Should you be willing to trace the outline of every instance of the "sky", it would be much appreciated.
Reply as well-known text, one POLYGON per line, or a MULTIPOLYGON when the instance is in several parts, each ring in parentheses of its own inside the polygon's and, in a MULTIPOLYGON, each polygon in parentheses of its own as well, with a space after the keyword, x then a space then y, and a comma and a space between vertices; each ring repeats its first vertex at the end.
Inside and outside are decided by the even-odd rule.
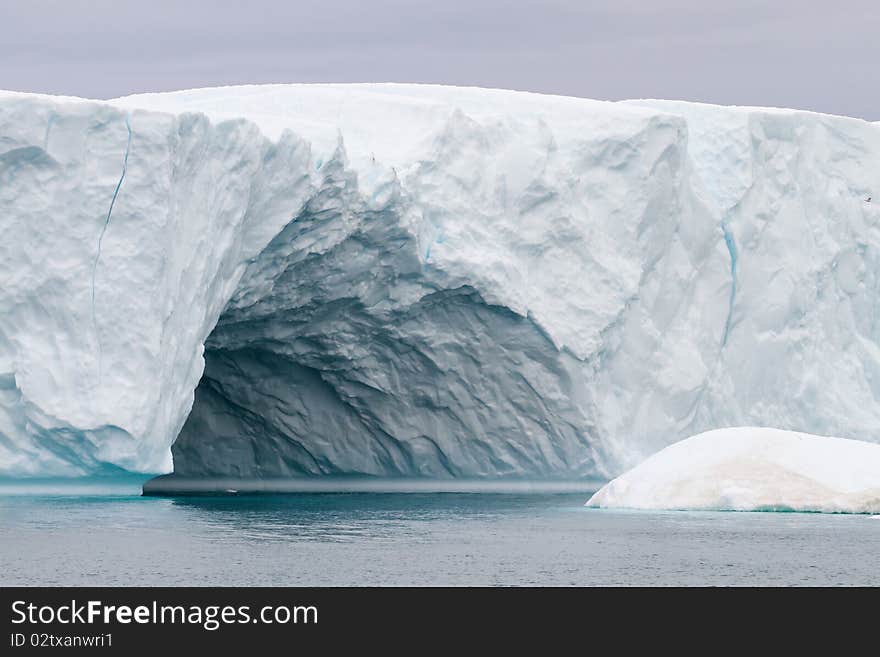
POLYGON ((792 107, 880 120, 880 3, 875 0, 444 0, 139 0, 0 0, 0 88, 107 99, 132 93, 232 84, 280 82, 416 82, 495 87, 605 99, 666 98, 729 104, 792 107))

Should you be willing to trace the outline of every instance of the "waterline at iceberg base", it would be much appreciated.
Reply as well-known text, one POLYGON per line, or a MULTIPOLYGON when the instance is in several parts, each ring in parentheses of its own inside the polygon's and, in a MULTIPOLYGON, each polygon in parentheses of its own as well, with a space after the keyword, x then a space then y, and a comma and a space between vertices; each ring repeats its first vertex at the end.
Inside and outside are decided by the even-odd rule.
POLYGON ((0 92, 0 475, 7 477, 83 476, 111 472, 175 472, 174 477, 246 481, 332 477, 460 480, 607 481, 672 443, 721 426, 768 426, 875 442, 880 434, 880 205, 873 202, 880 169, 880 126, 865 121, 783 109, 729 108, 669 101, 603 102, 505 91, 413 85, 272 85, 141 95, 106 102, 0 92))
POLYGON ((330 493, 433 494, 437 493, 470 494, 539 495, 591 494, 599 490, 604 482, 590 479, 537 481, 533 480, 486 478, 480 479, 458 478, 453 479, 356 477, 327 475, 306 477, 268 478, 249 478, 188 477, 172 473, 153 478, 143 484, 143 495, 150 496, 253 495, 264 495, 298 493, 330 493))

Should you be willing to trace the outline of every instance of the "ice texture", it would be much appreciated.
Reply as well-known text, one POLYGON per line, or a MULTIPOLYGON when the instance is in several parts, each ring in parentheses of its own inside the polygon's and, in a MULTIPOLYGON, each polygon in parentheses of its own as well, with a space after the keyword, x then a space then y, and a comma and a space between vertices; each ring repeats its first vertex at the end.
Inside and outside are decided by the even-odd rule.
POLYGON ((78 475, 116 469, 169 472, 186 475, 265 477, 328 474, 449 477, 610 478, 672 442, 716 426, 763 425, 876 441, 880 435, 880 204, 866 201, 880 183, 880 125, 795 110, 723 107, 664 101, 605 102, 506 91, 414 85, 366 84, 231 87, 134 96, 107 102, 0 92, 0 476, 78 475))
POLYGON ((860 441, 757 427, 741 427, 708 431, 669 446, 605 485, 588 501, 587 506, 613 508, 757 511, 761 510, 854 513, 877 513, 880 509, 880 445, 860 441))

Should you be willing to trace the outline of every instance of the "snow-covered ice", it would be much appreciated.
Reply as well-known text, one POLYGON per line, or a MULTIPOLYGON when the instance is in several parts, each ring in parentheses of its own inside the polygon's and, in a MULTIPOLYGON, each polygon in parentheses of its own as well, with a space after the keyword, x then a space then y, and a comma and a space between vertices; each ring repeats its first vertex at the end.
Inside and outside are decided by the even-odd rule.
POLYGON ((733 510, 737 511, 782 510, 815 512, 876 513, 880 510, 880 445, 842 438, 826 437, 768 428, 740 427, 709 431, 670 445, 605 485, 587 503, 587 507, 688 510, 733 510))
POLYGON ((0 92, 0 475, 72 475, 111 470, 170 471, 188 475, 255 477, 325 474, 452 477, 609 478, 675 440, 718 426, 767 425, 876 441, 880 431, 880 204, 865 199, 879 196, 880 126, 854 119, 781 109, 731 108, 663 101, 605 102, 496 90, 384 84, 380 85, 268 85, 140 95, 107 102, 0 92))

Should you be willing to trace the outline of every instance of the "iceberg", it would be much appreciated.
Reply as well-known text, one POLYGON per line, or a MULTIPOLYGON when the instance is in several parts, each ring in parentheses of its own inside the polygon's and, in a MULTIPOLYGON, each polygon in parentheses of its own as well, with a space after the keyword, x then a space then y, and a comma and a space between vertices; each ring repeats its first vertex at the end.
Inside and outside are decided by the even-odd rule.
POLYGON ((498 90, 395 84, 236 86, 131 96, 110 102, 0 91, 0 477, 76 476, 126 471, 250 479, 330 475, 429 478, 609 479, 672 442, 718 426, 763 425, 876 441, 880 424, 880 204, 876 203, 880 154, 880 126, 856 119, 783 109, 723 107, 668 101, 607 102, 498 90))
POLYGON ((593 495, 587 503, 590 507, 683 510, 786 511, 844 513, 880 513, 880 445, 842 438, 827 437, 761 427, 740 427, 708 431, 670 445, 610 482, 593 495))

